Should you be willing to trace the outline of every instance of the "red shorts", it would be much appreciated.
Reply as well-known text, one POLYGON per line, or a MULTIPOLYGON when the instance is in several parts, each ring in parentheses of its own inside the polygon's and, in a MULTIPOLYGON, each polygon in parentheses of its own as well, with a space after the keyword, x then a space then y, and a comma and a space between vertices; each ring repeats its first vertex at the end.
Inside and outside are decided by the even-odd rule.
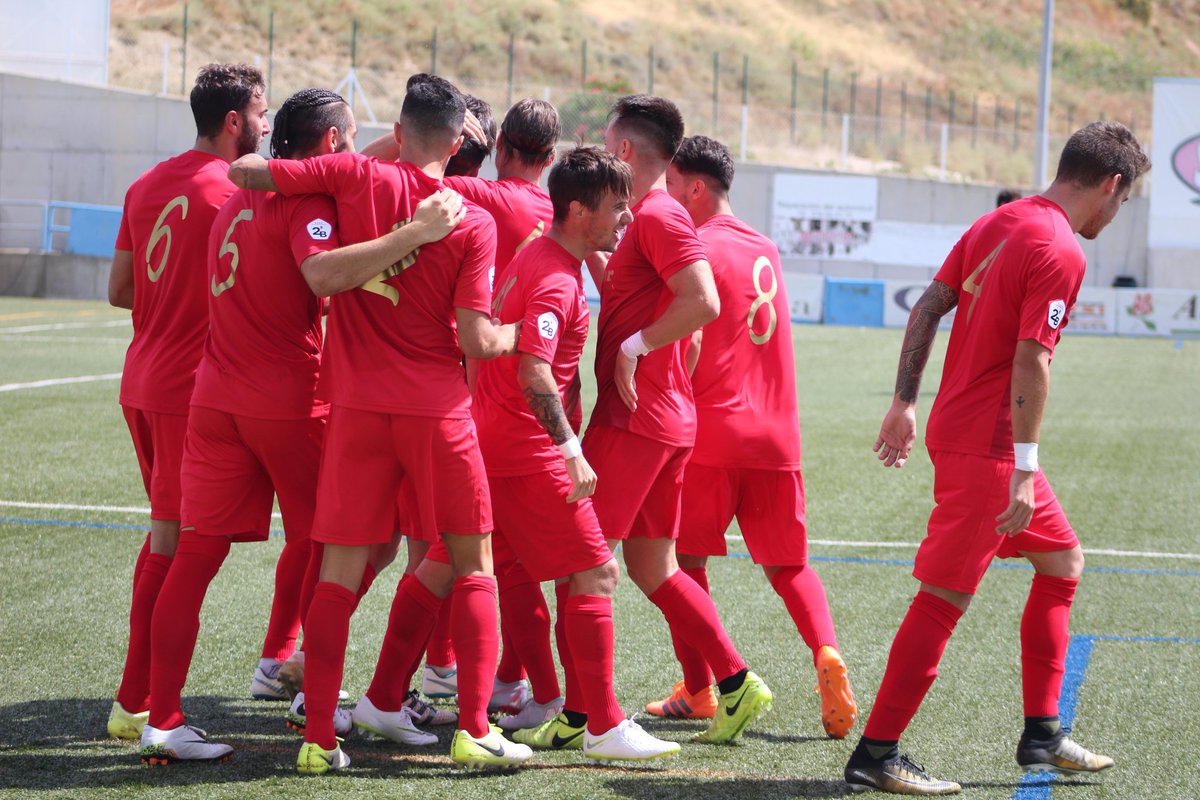
POLYGON ((431 544, 441 539, 435 530, 431 530, 421 522, 420 513, 420 505, 417 497, 415 482, 406 477, 401 480, 397 499, 395 531, 414 540, 426 542, 431 544))
POLYGON ((1041 470, 1034 475, 1036 506, 1030 525, 1022 532, 1013 536, 995 533, 996 519, 1008 506, 1010 477, 1014 468, 1012 462, 959 453, 930 451, 935 468, 934 489, 935 506, 928 524, 928 531, 918 550, 913 575, 920 581, 954 591, 974 594, 993 557, 1008 558, 1019 556, 1022 551, 1049 552, 1064 550, 1077 546, 1079 542, 1050 485, 1041 470))
POLYGON ((168 414, 121 406, 130 431, 147 495, 150 502, 152 519, 168 521, 179 520, 181 501, 180 472, 188 421, 187 415, 168 414))
POLYGON ((232 536, 235 541, 261 541, 267 539, 274 499, 277 494, 287 537, 297 540, 308 539, 312 529, 318 470, 326 421, 324 417, 295 420, 268 420, 237 415, 202 407, 191 407, 181 473, 183 497, 182 525, 202 535, 232 536))
POLYGON ((604 534, 608 539, 625 539, 631 537, 675 539, 679 534, 680 506, 684 470, 692 449, 662 443, 612 426, 592 426, 587 429, 584 440, 584 454, 599 478, 592 503, 604 534))
MULTIPOLYGON (((585 498, 571 504, 565 501, 574 486, 561 462, 549 471, 531 475, 490 478, 496 527, 499 534, 494 540, 506 541, 529 574, 537 581, 558 579, 602 565, 612 558, 590 499, 585 498)), ((494 546, 494 554, 500 549, 494 546)))
POLYGON ((679 537, 676 544, 677 553, 695 556, 722 556, 727 554, 725 532, 736 515, 742 535, 755 563, 768 566, 804 566, 807 562, 807 547, 804 486, 800 471, 758 470, 739 468, 722 468, 688 463, 684 478, 682 512, 679 537))
MULTIPOLYGON (((498 530, 492 532, 489 538, 491 546, 493 566, 493 573, 498 579, 510 571, 519 568, 519 563, 515 554, 504 536, 498 530)), ((439 536, 430 545, 424 558, 444 564, 451 564, 451 558, 443 538, 439 536)))
POLYGON ((397 505, 401 482, 406 479, 412 482, 421 534, 431 538, 440 532, 466 535, 488 533, 493 527, 488 487, 473 420, 394 415, 336 406, 332 408, 320 468, 313 540, 340 545, 366 545, 391 541, 397 522, 397 505))

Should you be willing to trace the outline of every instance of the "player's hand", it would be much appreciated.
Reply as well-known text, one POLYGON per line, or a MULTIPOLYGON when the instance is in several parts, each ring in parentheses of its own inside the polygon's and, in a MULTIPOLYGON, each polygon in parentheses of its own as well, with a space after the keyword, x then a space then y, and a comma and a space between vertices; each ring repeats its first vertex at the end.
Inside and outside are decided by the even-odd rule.
POLYGON ((1029 526, 1035 507, 1034 473, 1014 468, 1010 481, 1010 501, 1008 507, 995 520, 1000 523, 995 529, 997 534, 1005 534, 1013 536, 1023 531, 1029 526))
POLYGON ((269 176, 269 168, 267 160, 257 153, 251 153, 242 156, 231 163, 228 173, 229 180, 240 188, 257 188, 253 179, 255 173, 266 171, 269 176))
POLYGON ((464 115, 463 135, 468 137, 483 145, 487 144, 487 136, 483 129, 481 124, 476 116, 467 108, 464 115))
POLYGON ((637 395, 635 381, 635 374, 638 363, 637 359, 631 359, 619 350, 616 357, 615 372, 614 377, 618 394, 627 407, 632 411, 637 411, 637 395))
POLYGON ((893 403, 886 414, 873 449, 884 466, 900 468, 905 464, 916 438, 916 417, 915 406, 911 404, 893 403))
POLYGON ((450 233, 465 217, 466 209, 461 195, 450 189, 443 189, 430 195, 420 202, 414 212, 411 224, 419 225, 425 234, 424 241, 428 243, 440 240, 450 233))
POLYGON ((571 493, 567 496, 566 502, 573 503, 583 498, 593 496, 597 482, 597 476, 582 454, 577 457, 565 460, 565 465, 573 486, 571 493))

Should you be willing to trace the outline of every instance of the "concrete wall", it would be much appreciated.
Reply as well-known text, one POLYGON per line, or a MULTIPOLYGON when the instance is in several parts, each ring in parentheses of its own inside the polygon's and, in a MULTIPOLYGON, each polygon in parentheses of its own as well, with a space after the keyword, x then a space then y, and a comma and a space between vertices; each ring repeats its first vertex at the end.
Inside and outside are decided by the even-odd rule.
MULTIPOLYGON (((120 205, 129 184, 154 164, 189 148, 194 140, 194 125, 186 99, 0 73, 0 200, 51 200, 120 205)), ((1097 241, 1082 243, 1089 262, 1087 285, 1108 286, 1117 274, 1133 275, 1140 285, 1189 286, 1187 279, 1199 273, 1182 254, 1163 254, 1150 275, 1145 244, 1148 220, 1148 200, 1135 196, 1097 241)), ((993 207, 997 187, 948 183, 901 176, 879 176, 878 218, 902 222, 961 224, 964 230, 979 216, 993 207)), ((769 231, 776 173, 806 171, 761 164, 740 164, 732 196, 735 211, 760 230, 769 231)), ((823 260, 788 256, 784 265, 792 271, 838 276, 928 281, 939 264, 917 267, 879 263, 823 260)), ((359 137, 360 145, 391 129, 390 125, 361 127, 359 137)), ((0 206, 0 223, 17 215, 17 209, 0 206)), ((12 246, 0 231, 0 247, 12 246)), ((490 162, 481 174, 495 175, 490 162)), ((393 112, 381 109, 384 120, 393 112)))
POLYGON ((0 295, 9 296, 79 299, 106 299, 111 258, 65 255, 49 253, 0 251, 0 295))

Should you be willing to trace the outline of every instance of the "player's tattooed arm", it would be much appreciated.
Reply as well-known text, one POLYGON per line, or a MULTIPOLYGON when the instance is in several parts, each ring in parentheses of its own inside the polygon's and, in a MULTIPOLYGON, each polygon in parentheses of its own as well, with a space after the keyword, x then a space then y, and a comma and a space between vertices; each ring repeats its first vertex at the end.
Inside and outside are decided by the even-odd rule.
POLYGON ((957 303, 957 292, 947 284, 934 280, 913 308, 904 337, 897 376, 893 402, 886 415, 873 449, 884 466, 900 468, 904 465, 911 452, 916 436, 916 419, 915 406, 921 380, 940 321, 957 303))
POLYGON ((575 434, 567 418, 557 386, 549 363, 533 355, 523 353, 519 356, 518 381, 529 408, 539 423, 556 445, 564 443, 575 434))
POLYGON ((240 188, 265 191, 278 191, 266 159, 256 153, 252 153, 240 157, 231 164, 228 174, 229 180, 240 188))
POLYGON ((954 288, 938 280, 934 280, 913 307, 904 336, 895 387, 896 398, 905 403, 916 403, 920 384, 941 319, 957 304, 958 294, 954 288))

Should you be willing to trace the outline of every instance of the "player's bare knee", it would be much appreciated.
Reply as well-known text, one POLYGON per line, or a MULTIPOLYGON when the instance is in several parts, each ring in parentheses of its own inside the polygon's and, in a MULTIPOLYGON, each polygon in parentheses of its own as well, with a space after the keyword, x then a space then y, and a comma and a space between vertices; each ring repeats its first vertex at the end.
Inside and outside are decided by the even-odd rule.
POLYGON ((610 597, 614 594, 619 578, 619 569, 615 560, 610 558, 607 562, 594 568, 573 574, 570 579, 571 589, 571 594, 589 594, 610 597))
POLYGON ((448 564, 431 559, 424 559, 417 567, 413 576, 422 583, 431 593, 440 598, 445 598, 451 593, 455 576, 453 568, 448 564))

